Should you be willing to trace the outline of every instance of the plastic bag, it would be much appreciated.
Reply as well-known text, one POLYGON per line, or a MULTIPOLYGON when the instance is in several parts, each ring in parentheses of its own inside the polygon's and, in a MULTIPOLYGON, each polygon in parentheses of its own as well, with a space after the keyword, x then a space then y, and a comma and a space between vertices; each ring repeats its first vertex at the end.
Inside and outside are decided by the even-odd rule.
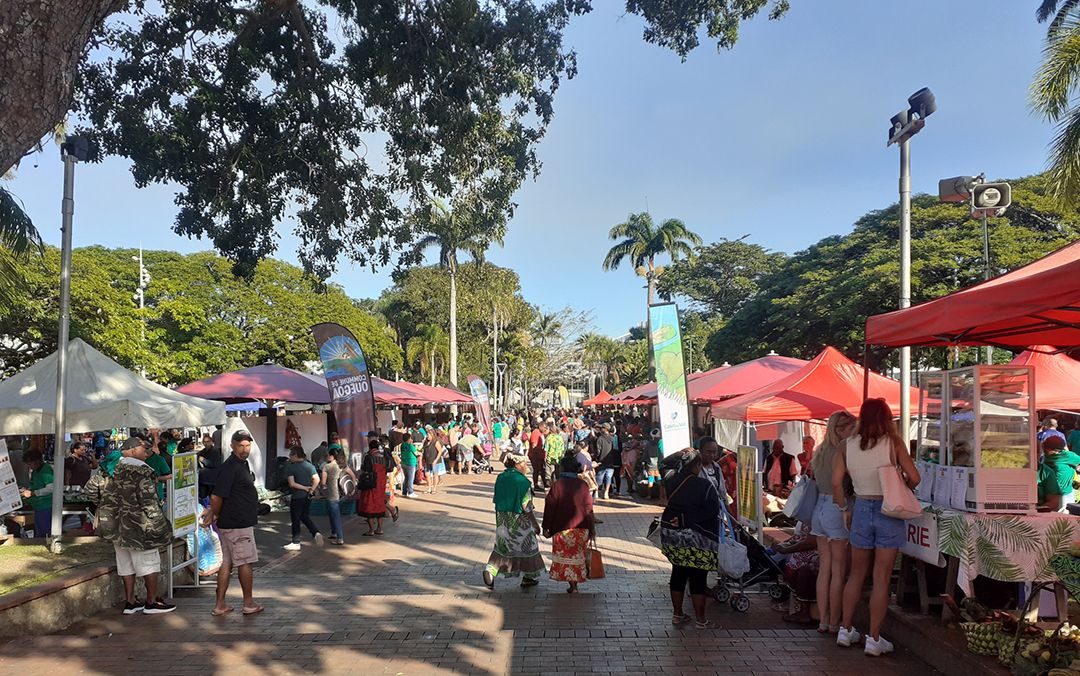
POLYGON ((730 522, 730 517, 725 510, 721 509, 721 522, 719 531, 720 535, 718 557, 720 571, 729 577, 737 579, 749 572, 750 568, 746 547, 735 539, 734 528, 730 522))
POLYGON ((195 538, 198 537, 198 574, 202 577, 216 574, 220 568, 223 558, 220 541, 218 533, 208 526, 199 526, 195 532, 187 534, 185 541, 189 552, 195 553, 195 538))

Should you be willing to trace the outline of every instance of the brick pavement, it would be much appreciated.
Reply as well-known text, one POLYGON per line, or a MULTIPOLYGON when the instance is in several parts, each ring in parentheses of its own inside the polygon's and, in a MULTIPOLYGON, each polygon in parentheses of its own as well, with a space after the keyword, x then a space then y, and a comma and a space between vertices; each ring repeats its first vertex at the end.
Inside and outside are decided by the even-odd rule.
MULTIPOLYGON (((579 595, 567 595, 563 584, 547 581, 525 591, 509 580, 489 592, 479 577, 492 543, 491 477, 449 477, 440 495, 399 501, 403 518, 396 525, 387 520, 384 538, 359 537, 366 528, 359 519, 347 522, 347 546, 282 553, 283 537, 263 537, 260 554, 266 561, 256 572, 256 596, 268 609, 258 616, 211 617, 212 588, 177 592, 178 611, 169 615, 124 617, 116 611, 103 613, 51 637, 28 637, 0 645, 0 674, 228 674, 556 674, 579 673, 618 674, 860 674, 870 670, 879 675, 931 673, 931 669, 907 652, 870 662, 859 651, 840 649, 814 631, 784 625, 764 595, 755 597, 750 613, 740 614, 710 601, 708 613, 719 628, 705 631, 670 626, 666 560, 640 535, 656 507, 614 500, 597 507, 608 578, 583 584, 579 595)), ((229 597, 239 609, 239 589, 234 581, 229 597)))

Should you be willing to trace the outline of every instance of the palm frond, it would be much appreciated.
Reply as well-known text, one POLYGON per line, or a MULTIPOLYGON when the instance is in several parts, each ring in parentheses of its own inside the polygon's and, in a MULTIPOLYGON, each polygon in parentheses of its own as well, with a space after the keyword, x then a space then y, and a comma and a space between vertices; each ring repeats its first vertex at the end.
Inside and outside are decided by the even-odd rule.
POLYGON ((1000 543, 1010 550, 1033 552, 1039 547, 1038 530, 1019 516, 1002 516, 987 517, 977 517, 982 531, 990 540, 1000 543))
POLYGON ((15 196, 5 189, 0 187, 0 246, 6 247, 14 256, 18 257, 28 253, 35 249, 39 252, 43 249, 43 244, 39 233, 15 196))
POLYGON ((961 515, 952 515, 950 516, 939 516, 938 524, 940 536, 940 550, 944 553, 958 558, 962 558, 965 546, 970 536, 970 525, 967 519, 961 515))
POLYGON ((1080 203, 1080 105, 1071 109, 1059 126, 1057 135, 1052 143, 1049 174, 1055 197, 1064 205, 1075 205, 1080 203))
POLYGON ((631 239, 627 239, 614 245, 608 252, 603 262, 603 267, 604 271, 617 269, 624 259, 631 259, 632 263, 635 257, 636 241, 631 239))
POLYGON ((1007 556, 1005 552, 990 540, 979 535, 974 541, 975 558, 980 574, 995 580, 1009 580, 1022 581, 1024 577, 1023 570, 1007 556))
POLYGON ((1076 528, 1072 519, 1062 518, 1053 521, 1047 528, 1044 535, 1035 560, 1036 581, 1055 579, 1052 561, 1054 557, 1068 553, 1074 540, 1077 535, 1076 528))
POLYGON ((1036 17, 1038 22, 1042 23, 1053 14, 1056 12, 1059 0, 1042 0, 1036 12, 1036 17))
POLYGON ((1075 18, 1069 20, 1066 26, 1054 36, 1048 39, 1043 51, 1043 60, 1030 89, 1030 98, 1032 107, 1049 120, 1057 120, 1068 110, 1070 97, 1080 76, 1080 22, 1075 18))

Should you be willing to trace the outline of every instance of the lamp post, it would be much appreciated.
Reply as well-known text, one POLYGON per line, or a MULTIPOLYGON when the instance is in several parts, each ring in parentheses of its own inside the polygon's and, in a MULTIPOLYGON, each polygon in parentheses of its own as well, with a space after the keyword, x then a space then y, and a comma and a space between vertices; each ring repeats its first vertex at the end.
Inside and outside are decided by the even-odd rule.
MULTIPOLYGON (((900 150, 899 204, 900 216, 900 253, 901 273, 899 307, 904 309, 910 306, 911 268, 911 223, 910 139, 925 127, 925 118, 937 110, 934 96, 928 88, 922 88, 908 98, 909 108, 899 112, 891 118, 887 146, 897 144, 900 150)), ((911 356, 910 347, 902 347, 900 357, 901 408, 900 421, 900 431, 905 446, 909 445, 911 412, 910 392, 911 374, 911 356)))
POLYGON ((80 136, 68 136, 61 146, 61 154, 64 165, 64 175, 62 209, 61 275, 57 361, 57 381, 55 411, 54 446, 54 474, 49 546, 51 552, 58 554, 63 550, 60 539, 63 521, 63 478, 64 474, 66 418, 66 377, 70 311, 70 287, 71 273, 74 177, 75 164, 79 161, 86 161, 89 156, 88 139, 80 136))

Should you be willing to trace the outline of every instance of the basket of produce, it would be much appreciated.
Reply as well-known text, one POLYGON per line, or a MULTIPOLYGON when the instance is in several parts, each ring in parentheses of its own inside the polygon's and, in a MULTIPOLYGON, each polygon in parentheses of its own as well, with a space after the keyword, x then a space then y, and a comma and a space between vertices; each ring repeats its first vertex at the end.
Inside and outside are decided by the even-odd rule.
POLYGON ((968 650, 973 653, 979 655, 997 656, 1002 630, 1001 622, 964 622, 959 625, 965 635, 968 650))

